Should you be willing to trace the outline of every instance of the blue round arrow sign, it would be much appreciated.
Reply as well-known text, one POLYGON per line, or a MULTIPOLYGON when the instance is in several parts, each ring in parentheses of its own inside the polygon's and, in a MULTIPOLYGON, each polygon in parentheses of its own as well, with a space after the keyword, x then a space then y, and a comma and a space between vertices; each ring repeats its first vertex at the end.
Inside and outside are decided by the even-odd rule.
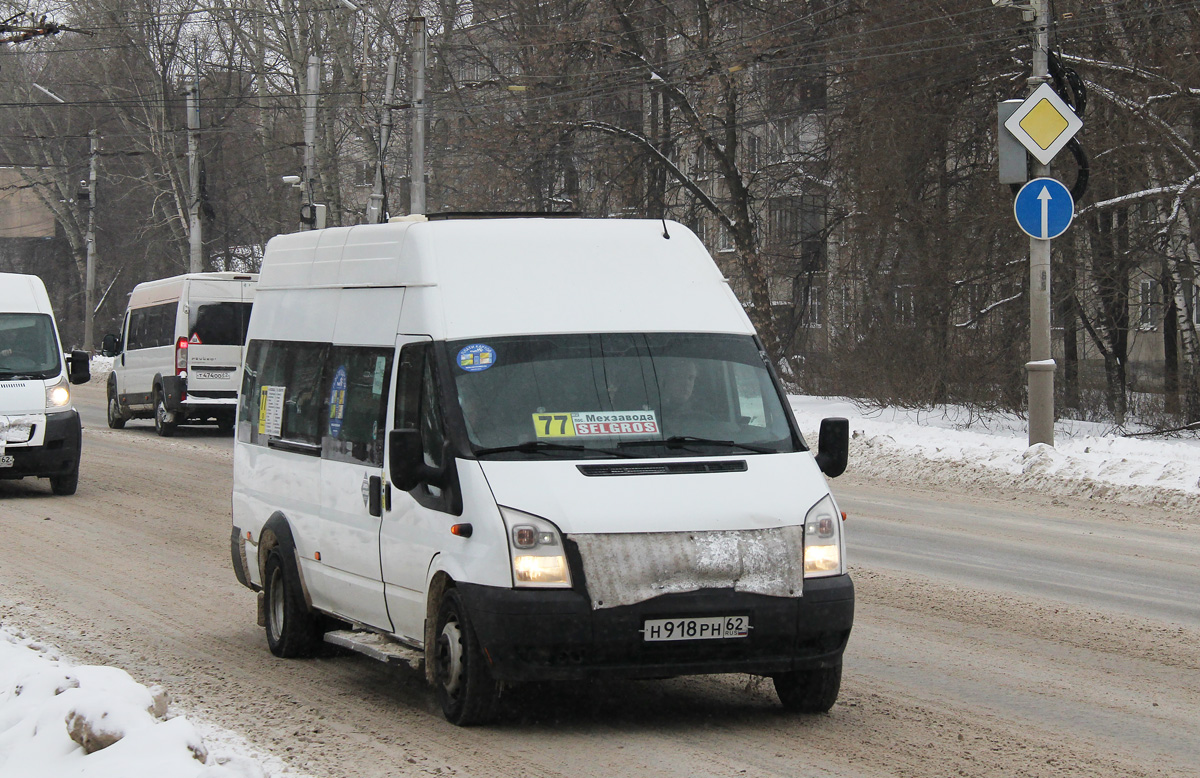
POLYGON ((1048 240, 1058 237, 1069 227, 1074 215, 1074 206, 1073 199, 1069 191, 1061 182, 1053 178, 1041 177, 1027 182, 1019 191, 1014 201, 1014 212, 1018 225, 1025 233, 1034 238, 1048 240))

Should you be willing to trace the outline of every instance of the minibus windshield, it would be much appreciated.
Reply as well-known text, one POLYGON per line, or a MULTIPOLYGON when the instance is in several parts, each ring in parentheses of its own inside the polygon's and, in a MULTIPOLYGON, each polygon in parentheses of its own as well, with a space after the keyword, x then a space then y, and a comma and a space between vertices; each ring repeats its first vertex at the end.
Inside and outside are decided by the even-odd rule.
POLYGON ((471 446, 480 458, 535 459, 605 456, 667 457, 788 452, 803 449, 803 441, 792 429, 778 389, 752 336, 703 333, 617 333, 513 336, 447 342, 455 392, 471 446))
POLYGON ((0 313, 0 379, 47 379, 56 377, 61 372, 61 356, 59 352, 52 319, 48 314, 28 313, 0 313))

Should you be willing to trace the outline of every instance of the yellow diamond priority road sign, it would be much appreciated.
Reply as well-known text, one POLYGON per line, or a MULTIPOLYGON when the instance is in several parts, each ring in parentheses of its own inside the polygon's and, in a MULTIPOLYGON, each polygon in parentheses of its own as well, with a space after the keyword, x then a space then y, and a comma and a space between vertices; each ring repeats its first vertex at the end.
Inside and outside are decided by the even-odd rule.
POLYGON ((1003 125, 1042 165, 1048 165, 1054 157, 1082 127, 1083 123, 1049 85, 1044 83, 1031 94, 1003 125))

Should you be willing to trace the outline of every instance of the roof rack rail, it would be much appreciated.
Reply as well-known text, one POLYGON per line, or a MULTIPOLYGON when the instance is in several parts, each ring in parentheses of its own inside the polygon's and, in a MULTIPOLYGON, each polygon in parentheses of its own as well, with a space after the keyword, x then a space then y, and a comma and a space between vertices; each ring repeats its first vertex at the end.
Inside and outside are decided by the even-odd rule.
POLYGON ((490 211, 463 211, 459 212, 442 212, 426 214, 428 221, 456 219, 510 218, 545 218, 580 217, 581 213, 574 211, 548 212, 490 211))

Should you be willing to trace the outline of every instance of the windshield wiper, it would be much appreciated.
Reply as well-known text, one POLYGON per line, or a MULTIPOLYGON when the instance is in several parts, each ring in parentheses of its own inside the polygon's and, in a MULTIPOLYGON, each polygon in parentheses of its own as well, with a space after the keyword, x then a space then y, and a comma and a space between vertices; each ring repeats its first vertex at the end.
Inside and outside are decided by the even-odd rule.
POLYGON ((577 444, 562 444, 535 440, 507 446, 492 447, 479 449, 474 452, 477 457, 493 454, 510 452, 531 453, 547 453, 551 451, 568 451, 596 453, 625 458, 635 458, 634 455, 610 449, 592 448, 577 444))
POLYGON ((0 370, 0 380, 34 380, 42 377, 38 374, 30 373, 4 372, 0 370))
POLYGON ((777 453, 776 449, 756 445, 739 443, 732 441, 703 438, 692 436, 672 436, 662 440, 644 440, 619 442, 618 446, 623 448, 629 447, 665 446, 669 448, 684 448, 689 444, 710 445, 717 446, 734 447, 757 453, 777 453))

